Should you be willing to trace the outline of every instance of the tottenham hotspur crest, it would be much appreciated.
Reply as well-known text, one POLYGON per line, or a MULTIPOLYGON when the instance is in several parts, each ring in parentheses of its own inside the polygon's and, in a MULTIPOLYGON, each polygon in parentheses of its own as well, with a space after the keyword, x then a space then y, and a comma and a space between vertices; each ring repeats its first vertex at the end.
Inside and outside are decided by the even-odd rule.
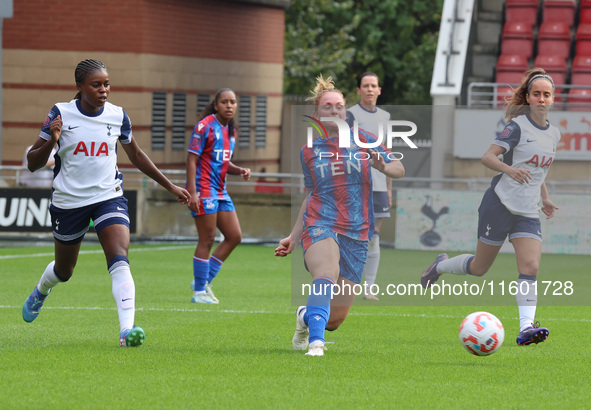
POLYGON ((107 125, 107 131, 108 129, 107 136, 111 136, 111 132, 110 132, 112 128, 110 125, 107 125))

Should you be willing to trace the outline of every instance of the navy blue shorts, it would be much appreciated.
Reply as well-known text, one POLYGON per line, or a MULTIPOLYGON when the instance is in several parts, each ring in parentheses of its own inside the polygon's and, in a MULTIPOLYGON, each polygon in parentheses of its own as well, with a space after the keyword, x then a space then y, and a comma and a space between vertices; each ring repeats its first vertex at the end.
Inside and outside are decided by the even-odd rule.
POLYGON ((302 243, 305 255, 306 250, 314 243, 327 238, 333 238, 339 247, 340 255, 339 267, 341 276, 350 280, 355 283, 360 284, 366 260, 368 247, 368 241, 362 241, 353 239, 323 227, 312 226, 305 228, 302 237, 302 243))
POLYGON ((502 246, 508 234, 510 241, 515 238, 525 237, 536 239, 542 242, 542 237, 541 226, 539 218, 533 218, 512 214, 502 203, 491 186, 485 193, 479 208, 478 239, 485 244, 496 246, 502 246))
POLYGON ((391 216, 390 211, 390 207, 388 197, 388 192, 375 192, 374 190, 373 194, 374 210, 374 214, 375 218, 388 218, 391 216))
POLYGON ((79 208, 69 209, 61 209, 50 204, 50 213, 52 222, 53 236, 61 243, 69 245, 80 243, 83 239, 86 232, 88 231, 91 218, 94 222, 94 226, 98 236, 105 227, 115 224, 119 224, 126 225, 129 229, 130 223, 128 208, 128 202, 125 197, 121 196, 109 200, 79 208))

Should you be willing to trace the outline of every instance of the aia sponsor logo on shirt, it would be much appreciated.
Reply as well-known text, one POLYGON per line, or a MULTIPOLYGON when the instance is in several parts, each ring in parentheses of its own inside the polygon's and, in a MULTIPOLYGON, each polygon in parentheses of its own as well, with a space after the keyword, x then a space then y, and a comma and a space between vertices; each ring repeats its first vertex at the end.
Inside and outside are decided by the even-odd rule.
POLYGON ((531 159, 526 162, 526 164, 528 164, 533 165, 533 166, 542 168, 543 167, 550 167, 553 161, 553 157, 549 157, 547 158, 544 156, 541 157, 541 160, 537 154, 534 154, 531 159))
POLYGON ((88 144, 87 145, 84 141, 80 141, 77 145, 74 151, 73 155, 77 155, 92 156, 97 157, 101 155, 109 156, 109 152, 107 143, 105 142, 98 143, 93 141, 88 144))

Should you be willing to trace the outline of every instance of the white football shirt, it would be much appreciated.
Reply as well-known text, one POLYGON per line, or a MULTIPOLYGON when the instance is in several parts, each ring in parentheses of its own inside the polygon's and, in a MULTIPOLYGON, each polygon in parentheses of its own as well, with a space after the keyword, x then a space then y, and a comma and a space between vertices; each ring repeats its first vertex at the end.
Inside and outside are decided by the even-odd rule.
POLYGON ((532 178, 528 183, 521 184, 514 180, 506 174, 501 173, 493 178, 492 185, 500 200, 511 213, 534 218, 539 218, 541 191, 541 186, 545 179, 556 154, 556 150, 561 137, 560 130, 549 123, 544 127, 535 124, 528 115, 521 115, 511 120, 503 130, 492 143, 505 148, 505 152, 503 156, 503 162, 515 168, 525 169, 530 171, 532 178))
MULTIPOLYGON (((348 109, 347 120, 352 127, 353 121, 357 121, 360 129, 363 129, 371 133, 377 137, 379 134, 379 127, 385 127, 386 122, 391 118, 390 113, 378 107, 376 107, 375 111, 368 111, 359 104, 356 104, 348 109)), ((387 192, 387 179, 386 175, 371 167, 372 183, 372 191, 377 192, 387 192)))
POLYGON ((57 143, 57 150, 51 202, 54 206, 64 209, 78 208, 107 200, 122 195, 122 176, 117 167, 117 155, 116 146, 118 139, 123 145, 132 142, 132 130, 129 118, 123 109, 108 102, 96 113, 87 113, 82 110, 79 100, 73 100, 68 103, 58 103, 50 111, 39 136, 46 140, 51 140, 49 124, 60 114, 63 124, 60 138, 57 143))

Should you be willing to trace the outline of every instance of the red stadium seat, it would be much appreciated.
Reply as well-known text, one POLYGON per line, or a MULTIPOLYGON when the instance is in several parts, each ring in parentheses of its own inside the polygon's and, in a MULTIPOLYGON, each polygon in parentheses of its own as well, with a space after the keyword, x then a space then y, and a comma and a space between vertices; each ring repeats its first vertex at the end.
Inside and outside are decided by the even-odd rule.
POLYGON ((576 56, 573 61, 572 65, 571 74, 571 84, 576 85, 591 85, 591 56, 576 56))
POLYGON ((501 54, 510 55, 523 55, 529 58, 533 56, 533 31, 530 25, 523 23, 516 23, 506 22, 503 30, 501 40, 501 54))
POLYGON ((579 16, 580 14, 579 24, 591 24, 591 0, 581 0, 580 5, 580 9, 579 16))
POLYGON ((582 89, 572 88, 569 93, 567 109, 569 111, 591 111, 591 89, 582 89))
POLYGON ((537 25, 539 1, 537 0, 506 0, 505 7, 505 22, 521 22, 535 26, 537 25))
MULTIPOLYGON (((495 72, 495 83, 512 84, 518 85, 521 81, 524 73, 529 67, 527 57, 520 55, 501 55, 498 60, 495 72)), ((512 87, 497 87, 497 93, 496 100, 498 105, 505 105, 507 101, 512 95, 512 87)))
POLYGON ((580 56, 591 56, 591 24, 579 24, 576 33, 575 55, 580 56))
MULTIPOLYGON (((534 67, 539 67, 544 69, 552 78, 556 86, 566 84, 567 64, 565 57, 555 56, 538 55, 534 62, 534 67)), ((559 95, 563 92, 562 88, 555 88, 555 97, 554 101, 556 103, 562 103, 562 97, 559 95)))
POLYGON ((574 25, 575 20, 574 20, 576 4, 576 0, 544 0, 543 5, 543 16, 542 21, 543 23, 552 22, 561 22, 567 24, 569 27, 574 25))
MULTIPOLYGON (((495 83, 512 84, 518 85, 521 81, 524 73, 529 67, 527 57, 520 55, 502 55, 498 57, 495 73, 495 83)), ((506 104, 507 100, 512 95, 512 88, 510 87, 501 86, 497 88, 496 100, 498 105, 502 106, 506 104)))
POLYGON ((549 75, 553 77, 555 84, 566 84, 567 64, 565 57, 550 55, 538 55, 534 62, 534 67, 539 67, 544 69, 549 75))
POLYGON ((538 54, 558 56, 567 58, 570 56, 571 42, 571 35, 570 28, 566 23, 554 22, 549 23, 545 22, 540 25, 538 36, 538 54))
POLYGON ((499 83, 515 84, 519 84, 524 73, 529 67, 527 57, 520 55, 502 55, 498 58, 495 75, 495 81, 499 83))

